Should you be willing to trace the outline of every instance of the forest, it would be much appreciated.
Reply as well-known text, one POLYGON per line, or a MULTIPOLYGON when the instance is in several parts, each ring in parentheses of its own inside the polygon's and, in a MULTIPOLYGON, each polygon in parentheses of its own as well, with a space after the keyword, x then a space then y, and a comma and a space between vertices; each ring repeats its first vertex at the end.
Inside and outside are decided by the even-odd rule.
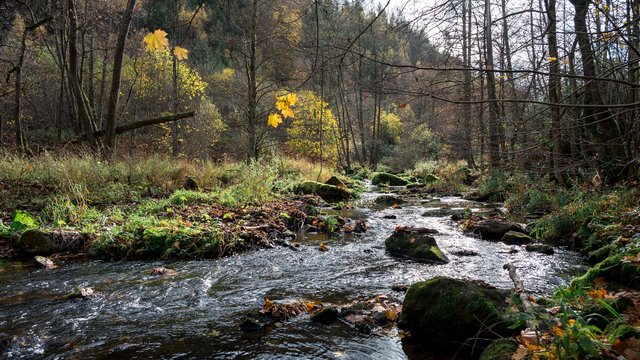
POLYGON ((583 359, 640 359, 640 0, 4 0, 0 10, 0 358, 188 357, 193 358, 583 359))

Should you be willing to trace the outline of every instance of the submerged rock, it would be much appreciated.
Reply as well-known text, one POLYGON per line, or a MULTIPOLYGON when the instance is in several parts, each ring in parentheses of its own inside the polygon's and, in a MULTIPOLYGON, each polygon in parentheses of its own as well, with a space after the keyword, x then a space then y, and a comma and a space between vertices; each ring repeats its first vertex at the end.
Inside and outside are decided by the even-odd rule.
POLYGON ((502 239, 504 235, 511 231, 517 232, 524 233, 524 229, 519 225, 514 223, 494 220, 488 220, 480 223, 476 226, 471 228, 470 231, 475 234, 480 236, 481 239, 488 240, 492 240, 496 241, 502 239))
POLYGON ((384 184, 392 186, 405 186, 409 184, 409 181, 396 175, 391 174, 382 172, 374 173, 371 179, 372 185, 377 185, 384 184))
POLYGON ((554 250, 552 246, 544 244, 529 244, 524 248, 529 252, 535 252, 542 253, 548 255, 552 255, 554 254, 554 250))
POLYGON ((53 269, 57 268, 57 265, 50 259, 46 257, 40 256, 35 256, 35 258, 36 262, 37 262, 43 266, 48 269, 53 269))
POLYGON ((507 327, 511 324, 504 319, 503 312, 508 292, 484 286, 476 282, 440 277, 436 277, 429 280, 416 283, 409 288, 404 299, 403 308, 398 324, 400 328, 410 331, 412 335, 410 340, 421 341, 437 347, 453 343, 459 344, 471 338, 494 338, 499 335, 506 335, 509 331, 507 327))
POLYGON ((442 252, 438 246, 434 237, 429 234, 438 233, 435 230, 423 228, 397 227, 390 237, 386 239, 385 244, 387 251, 394 256, 408 258, 417 261, 435 263, 449 263, 448 259, 442 252))
POLYGON ((332 202, 333 201, 344 201, 349 200, 352 196, 352 192, 345 187, 340 187, 332 185, 326 184, 321 183, 313 181, 304 181, 294 187, 294 192, 301 194, 306 194, 310 195, 312 194, 320 196, 323 200, 332 202))

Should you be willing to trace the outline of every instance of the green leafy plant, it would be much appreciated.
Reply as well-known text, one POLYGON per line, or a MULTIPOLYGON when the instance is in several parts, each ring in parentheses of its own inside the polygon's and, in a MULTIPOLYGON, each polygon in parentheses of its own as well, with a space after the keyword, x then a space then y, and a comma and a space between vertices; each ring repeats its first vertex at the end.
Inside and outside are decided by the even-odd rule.
POLYGON ((37 220, 28 213, 21 210, 17 210, 14 215, 13 219, 9 227, 11 231, 15 232, 20 231, 32 229, 39 227, 37 220))

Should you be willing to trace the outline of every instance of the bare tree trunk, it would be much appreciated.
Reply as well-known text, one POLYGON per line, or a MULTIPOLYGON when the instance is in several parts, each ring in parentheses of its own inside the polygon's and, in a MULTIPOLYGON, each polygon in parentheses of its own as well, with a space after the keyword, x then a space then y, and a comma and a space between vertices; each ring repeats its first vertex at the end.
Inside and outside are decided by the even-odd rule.
POLYGON ((127 6, 120 25, 114 56, 114 60, 110 93, 110 97, 107 110, 106 123, 106 144, 107 150, 113 154, 115 150, 117 112, 120 89, 124 50, 127 36, 136 0, 128 0, 127 6))
POLYGON ((485 46, 485 67, 487 75, 487 86, 489 105, 489 165, 492 170, 500 166, 499 141, 500 143, 499 124, 498 118, 499 110, 496 93, 496 83, 493 58, 493 52, 492 31, 491 26, 492 22, 491 17, 491 5, 490 0, 485 0, 485 34, 484 38, 485 46))
POLYGON ((248 64, 244 65, 247 67, 247 96, 248 102, 247 106, 248 138, 247 162, 257 161, 259 156, 258 152, 257 123, 258 122, 257 115, 257 47, 258 0, 253 0, 252 5, 250 32, 250 43, 248 64))
POLYGON ((91 145, 95 148, 99 147, 99 140, 93 135, 96 131, 95 124, 92 117, 92 113, 81 86, 81 83, 78 76, 80 69, 78 63, 78 58, 77 39, 78 35, 77 18, 74 0, 68 0, 68 7, 70 31, 69 42, 69 67, 68 72, 69 80, 75 102, 77 115, 80 125, 82 131, 91 145))
POLYGON ((559 58, 557 42, 556 0, 545 0, 545 4, 548 22, 547 32, 549 52, 550 67, 549 86, 549 100, 551 104, 551 135, 553 140, 552 161, 553 175, 560 184, 565 184, 562 168, 562 158, 561 139, 562 141, 561 109, 559 103, 561 99, 561 79, 559 63, 559 58))
POLYGON ((476 165, 474 159, 471 138, 472 138, 471 117, 472 108, 471 107, 471 54, 470 50, 471 32, 471 5, 470 0, 463 0, 462 5, 463 25, 462 29, 463 43, 463 66, 467 69, 464 73, 464 79, 463 90, 465 103, 463 106, 463 141, 462 148, 463 156, 469 166, 475 169, 476 165))
MULTIPOLYGON (((177 114, 179 110, 178 85, 178 79, 177 60, 176 56, 172 56, 172 65, 173 97, 173 113, 177 114)), ((179 125, 177 121, 171 123, 172 145, 172 156, 177 157, 180 151, 180 143, 179 145, 180 138, 179 129, 179 125)))
POLYGON ((15 71, 14 96, 14 111, 13 116, 15 124, 15 135, 16 147, 19 153, 23 155, 27 154, 27 144, 23 129, 21 109, 22 85, 22 68, 24 64, 24 59, 26 48, 26 41, 28 33, 28 29, 25 27, 22 34, 18 60, 14 69, 15 71))

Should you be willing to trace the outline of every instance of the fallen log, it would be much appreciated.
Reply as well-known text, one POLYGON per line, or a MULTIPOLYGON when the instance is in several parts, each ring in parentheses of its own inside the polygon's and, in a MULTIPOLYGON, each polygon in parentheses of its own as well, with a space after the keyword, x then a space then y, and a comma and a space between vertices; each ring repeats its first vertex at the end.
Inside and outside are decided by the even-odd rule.
MULTIPOLYGON (((192 112, 181 113, 170 115, 146 119, 123 125, 116 127, 116 134, 119 134, 134 130, 138 128, 147 126, 160 124, 168 122, 171 122, 187 118, 195 117, 195 112, 191 111, 192 112)), ((94 132, 95 136, 102 136, 106 135, 106 130, 101 130, 94 132)))
MULTIPOLYGON (((516 272, 516 268, 512 263, 508 263, 503 265, 503 269, 509 270, 508 271, 511 279, 514 285, 516 294, 517 294, 522 304, 523 309, 526 313, 533 314, 534 310, 533 304, 532 304, 521 280, 516 272)), ((527 323, 527 327, 533 330, 537 329, 537 324, 534 322, 529 320, 527 323)))
MULTIPOLYGON (((195 116, 195 111, 190 111, 192 112, 181 113, 170 115, 151 118, 138 121, 116 127, 115 133, 120 134, 137 129, 142 127, 154 125, 181 120, 181 119, 190 118, 195 116)), ((106 130, 97 130, 99 131, 94 132, 94 136, 97 137, 106 136, 106 130)), ((70 142, 75 143, 83 140, 87 137, 86 134, 81 136, 77 139, 70 142)))

